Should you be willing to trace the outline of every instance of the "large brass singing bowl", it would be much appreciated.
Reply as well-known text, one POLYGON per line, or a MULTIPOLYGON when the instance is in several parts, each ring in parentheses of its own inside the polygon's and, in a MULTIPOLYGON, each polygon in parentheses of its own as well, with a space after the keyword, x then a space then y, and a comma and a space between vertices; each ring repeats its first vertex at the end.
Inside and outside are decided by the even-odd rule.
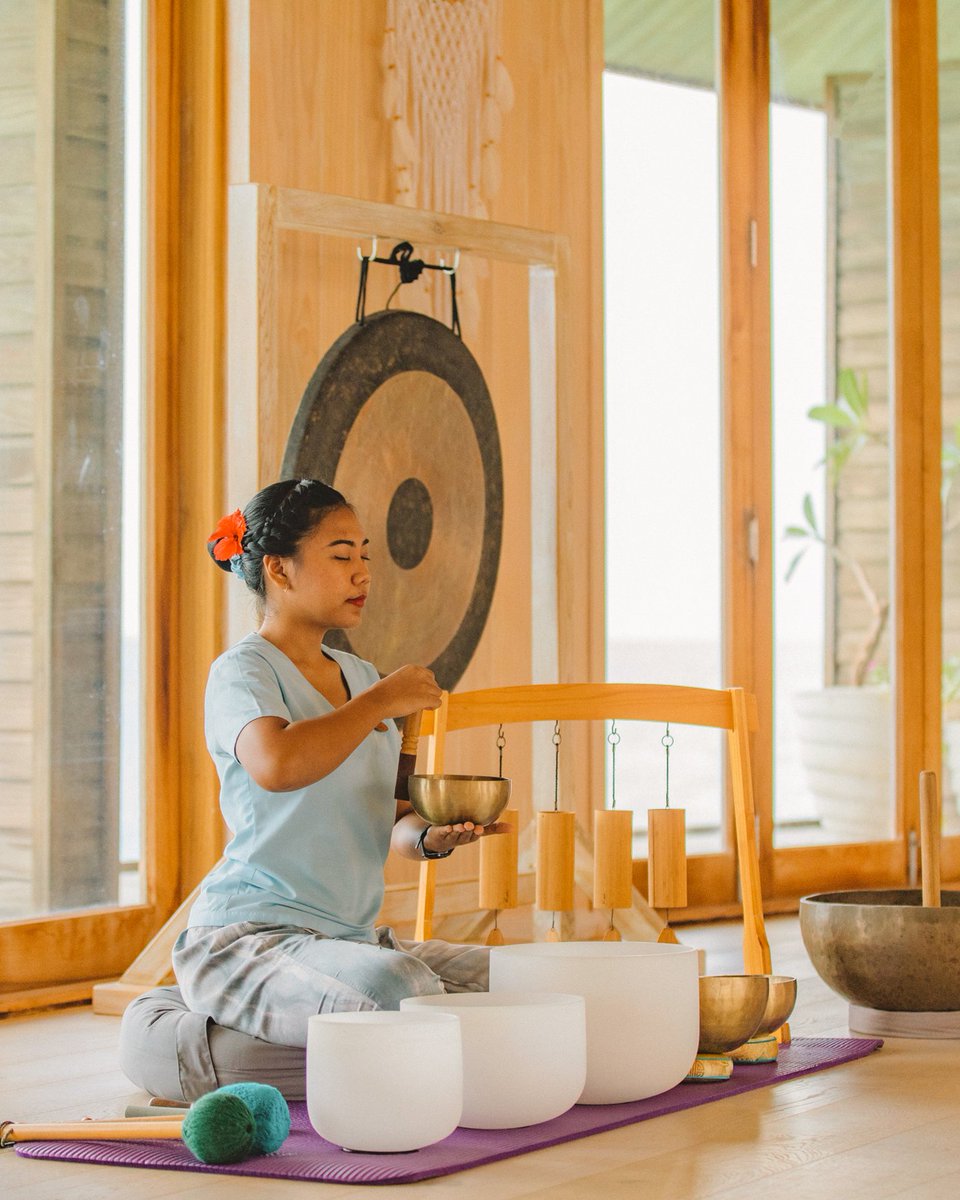
POLYGON ((411 775, 408 781, 410 802, 416 813, 424 820, 433 825, 449 825, 468 821, 484 826, 494 823, 508 803, 511 792, 511 780, 506 778, 465 775, 411 775))
POLYGON ((724 1054, 741 1046, 754 1036, 765 1014, 769 993, 769 977, 765 975, 717 975, 700 977, 700 1032, 698 1053, 724 1054))
POLYGON ((780 975, 768 975, 769 988, 767 1004, 762 1018, 752 1037, 761 1037, 774 1033, 787 1021, 795 1006, 797 995, 797 981, 795 977, 780 975))
POLYGON ((845 999, 860 1006, 894 1012, 939 1012, 960 1010, 960 892, 942 891, 940 907, 923 907, 920 889, 831 892, 804 897, 800 904, 800 928, 807 952, 820 977, 845 999))

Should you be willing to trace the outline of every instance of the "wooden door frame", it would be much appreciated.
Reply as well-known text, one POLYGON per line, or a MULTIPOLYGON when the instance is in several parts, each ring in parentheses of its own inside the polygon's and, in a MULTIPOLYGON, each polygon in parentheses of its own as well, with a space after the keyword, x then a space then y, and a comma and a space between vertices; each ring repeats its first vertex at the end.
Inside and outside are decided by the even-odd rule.
POLYGON ((221 573, 209 569, 204 548, 210 519, 222 503, 223 390, 222 381, 226 149, 226 33, 224 0, 196 5, 177 0, 149 0, 145 25, 146 171, 144 337, 145 404, 143 505, 145 732, 144 903, 48 914, 0 924, 0 961, 3 965, 0 1013, 89 998, 93 981, 119 974, 221 852, 222 830, 216 803, 216 779, 203 744, 202 703, 207 665, 221 648, 221 573))
MULTIPOLYGON (((892 268, 890 344, 892 439, 894 469, 893 586, 895 753, 897 839, 888 842, 773 849, 773 557, 771 445, 769 118, 769 0, 718 0, 721 145, 721 265, 724 440, 724 605, 725 679, 757 695, 761 719, 753 756, 763 888, 771 909, 792 905, 801 894, 821 888, 903 884, 908 877, 911 839, 918 833, 918 771, 940 768, 942 620, 940 468, 941 416, 937 0, 888 0, 890 101, 889 123, 892 268)), ((944 877, 960 878, 960 838, 944 839, 944 877)))
MULTIPOLYGON (((753 739, 753 775, 759 825, 760 869, 763 894, 771 894, 773 689, 773 533, 772 529, 770 287, 769 192, 769 17, 767 0, 717 0, 717 34, 719 43, 721 327, 723 499, 723 649, 725 685, 742 687, 758 699, 759 728, 753 739)), ((724 845, 731 856, 727 892, 735 886, 734 839, 731 805, 725 804, 724 845)))

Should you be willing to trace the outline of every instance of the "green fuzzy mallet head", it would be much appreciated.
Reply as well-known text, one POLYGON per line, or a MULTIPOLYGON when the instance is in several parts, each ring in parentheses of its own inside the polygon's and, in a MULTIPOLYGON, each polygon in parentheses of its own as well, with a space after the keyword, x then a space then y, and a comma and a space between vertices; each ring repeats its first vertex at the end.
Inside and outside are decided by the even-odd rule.
POLYGON ((239 1096, 218 1091, 202 1096, 193 1104, 182 1122, 181 1136, 184 1143, 200 1161, 209 1164, 225 1164, 238 1162, 254 1154, 255 1128, 254 1116, 247 1104, 239 1096))
POLYGON ((278 1089, 269 1085, 252 1082, 240 1082, 222 1087, 201 1097, 191 1107, 183 1121, 181 1136, 183 1141, 199 1160, 210 1165, 233 1163, 254 1155, 271 1153, 279 1149, 289 1133, 291 1124, 288 1104, 278 1089))
POLYGON ((269 1085, 255 1082, 240 1082, 220 1087, 219 1092, 238 1096, 248 1107, 253 1114, 255 1126, 253 1154, 269 1154, 279 1149, 290 1132, 291 1122, 288 1104, 278 1089, 269 1085))

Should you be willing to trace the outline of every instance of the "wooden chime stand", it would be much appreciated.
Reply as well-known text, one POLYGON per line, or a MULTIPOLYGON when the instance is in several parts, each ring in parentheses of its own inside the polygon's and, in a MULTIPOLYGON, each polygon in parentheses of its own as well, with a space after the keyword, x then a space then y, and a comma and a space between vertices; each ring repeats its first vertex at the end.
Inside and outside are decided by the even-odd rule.
MULTIPOLYGON (((560 809, 556 794, 554 809, 537 812, 535 888, 534 905, 539 911, 553 914, 554 919, 544 938, 558 943, 562 938, 555 914, 573 912, 577 874, 577 837, 575 813, 560 809)), ((595 810, 593 858, 588 868, 593 874, 593 908, 610 912, 610 924, 602 940, 620 941, 621 936, 612 919, 616 909, 633 910, 636 900, 633 882, 632 843, 632 813, 628 810, 595 810)), ((480 842, 478 908, 493 914, 494 924, 485 939, 487 945, 503 945, 504 935, 498 924, 500 913, 519 904, 518 870, 519 810, 507 809, 501 819, 510 826, 509 832, 480 842)), ((432 936, 430 921, 435 887, 435 865, 427 862, 421 866, 416 938, 432 936)), ((435 720, 429 747, 427 772, 442 774, 446 726, 445 699, 435 720)), ((403 776, 406 762, 415 763, 420 724, 410 718, 404 728, 400 772, 403 776)), ((661 932, 659 940, 677 943, 677 937, 667 925, 661 932)), ((497 745, 501 752, 500 771, 502 776, 503 728, 501 724, 497 745)), ((680 838, 681 859, 674 871, 686 876, 680 838)), ((554 744, 559 748, 559 722, 554 733, 554 744)), ((676 896, 669 896, 672 908, 681 906, 676 896)), ((405 795, 398 776, 397 797, 405 795)), ((559 769, 554 784, 558 788, 559 769)))
MULTIPOLYGON (((593 903, 596 910, 610 910, 610 924, 602 940, 622 940, 613 920, 614 910, 633 906, 632 811, 613 808, 594 810, 593 903)), ((555 795, 555 808, 537 813, 536 908, 552 913, 572 911, 574 900, 575 852, 575 814, 559 809, 555 795)), ((664 743, 667 751, 667 808, 649 811, 649 902, 653 908, 668 910, 687 906, 685 835, 685 811, 669 807, 669 750, 672 739, 664 743)), ((492 901, 504 890, 504 880, 492 870, 488 883, 481 864, 481 907, 498 908, 492 901)), ((615 806, 616 746, 619 740, 615 725, 608 739, 613 751, 613 802, 615 806)), ((658 940, 676 943, 677 939, 667 923, 658 940)), ((560 941, 555 919, 546 935, 546 941, 560 941)), ((496 927, 487 944, 500 944, 502 936, 496 927)), ((553 736, 559 758, 559 722, 553 736)))

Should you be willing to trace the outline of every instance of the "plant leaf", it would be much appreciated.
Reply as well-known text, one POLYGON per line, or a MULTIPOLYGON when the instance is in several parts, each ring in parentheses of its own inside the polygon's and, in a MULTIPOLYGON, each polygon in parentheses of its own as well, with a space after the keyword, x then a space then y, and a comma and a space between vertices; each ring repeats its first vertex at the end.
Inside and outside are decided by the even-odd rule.
POLYGON ((807 547, 802 547, 797 553, 792 560, 785 574, 784 579, 785 582, 789 582, 799 563, 806 551, 807 547))
POLYGON ((803 505, 803 514, 810 528, 815 534, 819 534, 816 518, 813 506, 812 496, 808 493, 804 496, 803 505))
POLYGON ((852 368, 844 368, 838 373, 837 384, 840 393, 846 401, 850 409, 858 418, 862 419, 866 417, 868 404, 866 375, 857 376, 852 368))
POLYGON ((856 428, 856 423, 851 415, 837 405, 819 405, 809 409, 807 415, 810 419, 817 420, 834 427, 852 429, 856 428))

